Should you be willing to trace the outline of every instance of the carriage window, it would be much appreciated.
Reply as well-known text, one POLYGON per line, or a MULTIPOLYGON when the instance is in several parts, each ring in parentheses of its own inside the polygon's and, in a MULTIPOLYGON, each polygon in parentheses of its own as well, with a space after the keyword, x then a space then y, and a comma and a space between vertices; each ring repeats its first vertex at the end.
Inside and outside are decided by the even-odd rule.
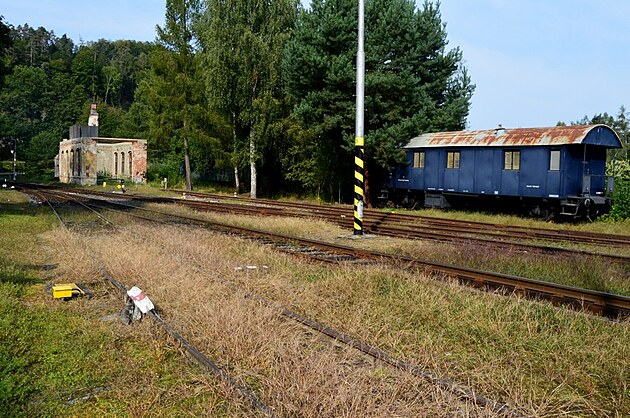
POLYGON ((424 168, 425 164, 425 153, 423 152, 414 152, 414 162, 413 167, 416 168, 424 168))
POLYGON ((454 152, 448 152, 447 157, 447 168, 452 169, 458 169, 460 166, 460 154, 459 150, 454 152))
POLYGON ((504 154, 504 170, 519 170, 520 168, 520 151, 506 151, 504 154))
POLYGON ((560 151, 558 150, 551 150, 550 153, 550 161, 549 170, 552 171, 559 171, 560 169, 560 151))

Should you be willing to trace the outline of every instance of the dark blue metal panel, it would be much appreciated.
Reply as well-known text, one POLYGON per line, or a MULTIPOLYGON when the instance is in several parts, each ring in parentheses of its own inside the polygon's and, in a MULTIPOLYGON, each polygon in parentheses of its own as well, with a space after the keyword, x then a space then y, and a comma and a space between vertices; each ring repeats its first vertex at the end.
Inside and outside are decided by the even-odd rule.
POLYGON ((604 146, 608 147, 617 148, 621 148, 622 144, 616 134, 611 129, 606 126, 598 126, 588 132, 582 143, 592 145, 604 146))
POLYGON ((591 180, 590 195, 603 195, 606 191, 606 150, 602 148, 598 148, 594 150, 592 148, 589 152, 590 159, 586 168, 587 174, 591 175, 591 180))
POLYGON ((529 148, 521 148, 520 176, 519 181, 519 192, 521 196, 528 197, 546 197, 545 193, 546 181, 546 175, 548 168, 548 151, 546 147, 533 147, 529 148))
POLYGON ((566 191, 562 188, 563 184, 564 170, 568 167, 566 167, 568 159, 564 157, 567 154, 566 149, 553 147, 555 148, 547 148, 546 168, 547 172, 546 179, 546 183, 544 193, 544 197, 557 198, 566 197, 566 191), (560 163, 559 170, 550 170, 550 161, 551 151, 555 151, 560 150, 560 163))
POLYGON ((445 151, 445 161, 443 167, 444 177, 444 183, 443 185, 444 191, 453 192, 459 191, 460 168, 447 168, 446 169, 447 163, 448 152, 460 152, 460 166, 461 168, 461 150, 457 149, 450 149, 447 151, 445 151))
POLYGON ((475 162, 474 185, 474 192, 478 194, 493 194, 495 189, 493 178, 493 165, 494 167, 492 149, 488 148, 475 149, 475 162))
POLYGON ((408 153, 408 160, 410 163, 409 168, 410 166, 410 181, 409 188, 415 190, 424 190, 425 185, 424 176, 424 168, 417 168, 413 167, 414 157, 414 152, 418 150, 413 150, 408 153))
POLYGON ((460 159, 459 182, 459 192, 468 193, 474 193, 474 178, 476 167, 475 155, 477 151, 473 148, 465 148, 461 150, 460 159))
POLYGON ((519 192, 519 170, 501 170, 501 186, 499 192, 500 195, 517 196, 519 192))
POLYGON ((567 166, 564 172, 564 187, 563 194, 570 196, 579 196, 582 192, 582 185, 583 177, 586 171, 586 164, 584 164, 584 145, 573 145, 566 148, 566 157, 567 166))
MULTIPOLYGON (((397 168, 389 183, 390 187, 420 191, 438 191, 487 195, 519 196, 534 198, 565 198, 569 196, 594 196, 604 194, 606 185, 605 166, 607 148, 621 146, 615 132, 604 126, 581 127, 583 134, 564 137, 562 131, 554 132, 558 135, 540 137, 538 145, 524 140, 530 137, 525 135, 528 131, 517 137, 524 143, 518 146, 516 139, 511 146, 504 140, 504 146, 492 146, 481 144, 461 147, 447 141, 448 145, 411 148, 407 149, 408 164, 397 168), (520 166, 518 170, 504 170, 504 154, 506 150, 520 151, 520 166), (446 169, 448 151, 460 151, 460 169, 446 169), (425 151, 425 168, 413 168, 413 154, 417 150, 425 151), (560 170, 550 170, 550 150, 560 150, 560 170)), ((517 130, 512 136, 517 134, 522 130, 517 130)))
POLYGON ((425 155, 424 185, 426 190, 439 190, 442 186, 440 181, 442 177, 441 172, 442 162, 441 164, 442 157, 446 152, 442 149, 427 149, 425 155))

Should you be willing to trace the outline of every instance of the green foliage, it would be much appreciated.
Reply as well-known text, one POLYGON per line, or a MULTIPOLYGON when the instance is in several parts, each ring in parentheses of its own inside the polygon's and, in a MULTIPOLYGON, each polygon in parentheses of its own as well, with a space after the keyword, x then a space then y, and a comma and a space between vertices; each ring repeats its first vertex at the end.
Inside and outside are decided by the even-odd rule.
POLYGON ((609 221, 622 221, 626 219, 630 219, 630 177, 615 177, 615 189, 613 198, 614 200, 610 213, 604 216, 602 220, 609 221))
POLYGON ((166 0, 166 21, 163 27, 157 27, 158 37, 158 46, 149 56, 151 70, 140 89, 140 96, 148 108, 150 136, 149 147, 154 150, 154 164, 156 156, 159 160, 166 157, 171 161, 178 155, 183 158, 187 190, 192 190, 192 168, 190 162, 190 144, 197 140, 202 140, 208 137, 208 128, 198 122, 205 119, 206 110, 203 85, 199 72, 199 60, 194 54, 194 45, 197 36, 193 30, 193 18, 198 15, 200 6, 198 0, 166 0))
POLYGON ((611 212, 603 217, 603 221, 621 221, 626 219, 630 219, 630 161, 627 159, 615 159, 608 162, 607 161, 606 170, 607 175, 613 176, 615 180, 615 189, 613 198, 614 200, 611 212))
POLYGON ((149 162, 147 168, 148 181, 158 183, 162 181, 165 177, 169 179, 169 185, 180 183, 183 178, 181 158, 177 155, 172 154, 166 155, 159 159, 149 162))
MULTIPOLYGON (((447 41, 438 6, 425 1, 421 10, 416 10, 415 2, 410 0, 367 0, 366 5, 365 43, 366 69, 365 131, 367 170, 376 178, 401 159, 399 145, 423 131, 456 130, 464 127, 474 86, 461 62, 462 56, 460 49, 446 50, 447 41)), ((294 114, 303 128, 309 130, 314 143, 307 158, 314 161, 303 168, 317 167, 316 180, 325 189, 345 178, 346 189, 351 190, 355 118, 355 67, 357 36, 356 2, 349 0, 322 1, 312 1, 311 10, 301 14, 301 22, 285 52, 283 67, 288 92, 297 104, 294 114)))
MULTIPOLYGON (((145 42, 100 40, 83 45, 77 49, 72 40, 65 36, 59 37, 42 27, 35 29, 26 25, 15 28, 5 25, 0 20, 0 65, 0 76, 5 82, 0 81, 0 136, 18 139, 18 156, 27 159, 28 174, 53 176, 53 157, 58 151, 58 142, 67 135, 68 127, 74 124, 85 124, 90 103, 94 100, 100 103, 99 110, 102 115, 101 133, 114 136, 121 132, 127 137, 146 136, 146 127, 139 122, 137 108, 127 119, 126 110, 134 100, 135 89, 148 65, 147 55, 154 45, 145 42), (9 28, 9 43, 3 36, 3 28, 9 28)), ((0 159, 8 159, 8 147, 0 147, 0 159)))
MULTIPOLYGON (((271 193, 287 188, 328 198, 337 197, 340 189, 351 191, 355 114, 356 2, 352 0, 315 0, 309 11, 303 11, 298 0, 167 0, 164 24, 157 28, 157 44, 121 40, 113 42, 102 39, 76 46, 72 40, 41 27, 0 25, 0 61, 7 63, 4 87, 0 83, 0 131, 3 137, 18 138, 20 154, 34 174, 47 175, 51 173, 58 144, 72 124, 84 124, 91 101, 98 102, 101 136, 134 137, 148 139, 150 171, 157 177, 185 177, 210 178, 213 172, 237 167, 246 178, 248 164, 258 168, 271 193), (9 40, 2 37, 2 28, 9 30, 9 40)), ((413 0, 366 0, 366 139, 367 173, 376 183, 389 167, 401 160, 400 144, 423 131, 463 128, 474 86, 461 62, 463 56, 458 48, 448 50, 445 29, 437 5, 426 1, 418 10, 413 0)), ((0 159, 8 159, 8 147, 0 147, 0 159)))
POLYGON ((6 68, 7 66, 5 62, 7 55, 9 47, 10 48, 12 41, 10 36, 11 32, 10 28, 3 21, 3 16, 0 15, 0 87, 2 87, 5 75, 6 75, 6 68))
POLYGON ((222 114, 225 120, 229 120, 232 127, 232 136, 222 138, 222 149, 232 154, 233 165, 242 167, 247 163, 255 165, 265 161, 275 161, 286 140, 284 133, 284 123, 289 111, 280 75, 280 63, 283 48, 291 34, 295 21, 298 4, 297 0, 278 0, 267 2, 256 0, 230 0, 226 1, 210 0, 202 17, 197 23, 204 62, 204 76, 210 104, 222 114))

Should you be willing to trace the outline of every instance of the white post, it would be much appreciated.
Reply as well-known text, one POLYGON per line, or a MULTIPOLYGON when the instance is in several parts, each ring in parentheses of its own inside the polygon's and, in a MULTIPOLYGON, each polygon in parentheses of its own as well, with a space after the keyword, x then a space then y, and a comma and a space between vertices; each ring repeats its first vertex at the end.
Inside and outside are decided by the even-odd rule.
POLYGON ((16 179, 16 163, 17 145, 17 141, 18 140, 14 139, 14 149, 11 151, 13 155, 13 181, 17 180, 16 179))

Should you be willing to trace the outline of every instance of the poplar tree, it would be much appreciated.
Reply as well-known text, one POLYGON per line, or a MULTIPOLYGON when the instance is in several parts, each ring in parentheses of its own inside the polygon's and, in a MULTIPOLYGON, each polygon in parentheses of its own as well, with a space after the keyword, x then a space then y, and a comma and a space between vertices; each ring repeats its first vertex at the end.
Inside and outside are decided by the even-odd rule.
POLYGON ((298 0, 207 0, 205 13, 199 24, 201 46, 203 51, 206 86, 211 105, 223 113, 232 125, 232 148, 236 191, 240 193, 239 166, 241 162, 248 161, 251 175, 250 197, 257 198, 257 165, 261 160, 264 146, 277 132, 274 128, 283 116, 284 95, 280 75, 280 66, 282 51, 292 31, 298 6, 298 0))
MULTIPOLYGON (((366 0, 365 33, 366 74, 365 91, 366 189, 371 179, 379 183, 388 168, 403 160, 400 146, 414 136, 426 131, 455 130, 464 128, 474 86, 462 64, 462 52, 457 48, 447 50, 447 35, 439 11, 439 4, 425 2, 419 10, 413 0, 366 0)), ((344 182, 346 190, 351 190, 353 163, 352 152, 354 141, 357 29, 357 6, 355 0, 313 0, 310 11, 305 12, 292 40, 288 44, 283 62, 284 75, 289 93, 296 104, 294 115, 309 134, 308 138, 314 145, 301 148, 301 159, 311 159, 319 177, 319 183, 331 191, 339 182, 344 182)))

